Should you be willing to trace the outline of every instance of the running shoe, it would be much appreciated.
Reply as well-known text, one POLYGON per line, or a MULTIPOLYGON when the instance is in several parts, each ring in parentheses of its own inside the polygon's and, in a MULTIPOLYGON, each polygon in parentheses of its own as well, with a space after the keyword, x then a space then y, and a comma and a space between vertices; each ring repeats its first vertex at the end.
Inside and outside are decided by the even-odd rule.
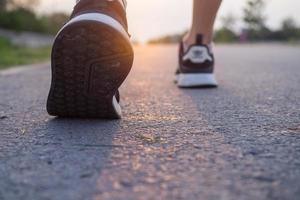
POLYGON ((199 34, 196 39, 196 44, 189 47, 185 50, 183 41, 181 42, 179 52, 179 66, 176 72, 176 82, 178 86, 182 88, 201 87, 215 87, 218 85, 214 74, 214 65, 215 63, 214 56, 211 50, 208 45, 203 44, 203 36, 199 34))
POLYGON ((125 80, 131 69, 133 61, 133 51, 128 32, 126 14, 126 2, 121 0, 81 0, 77 2, 69 21, 62 27, 56 37, 53 46, 51 60, 52 78, 50 90, 47 103, 47 110, 50 115, 61 117, 88 118, 94 118, 117 119, 121 117, 121 108, 119 104, 119 94, 118 89, 125 80))

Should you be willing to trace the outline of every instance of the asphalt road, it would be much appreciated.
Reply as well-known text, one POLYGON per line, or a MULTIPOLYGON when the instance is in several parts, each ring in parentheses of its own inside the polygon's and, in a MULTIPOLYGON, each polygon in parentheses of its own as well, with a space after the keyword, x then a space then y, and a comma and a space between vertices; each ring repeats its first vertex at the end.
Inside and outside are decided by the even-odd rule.
POLYGON ((173 83, 173 77, 176 66, 176 46, 136 47, 136 58, 133 70, 121 90, 124 118, 117 121, 57 119, 46 115, 45 102, 49 87, 50 69, 48 65, 13 71, 2 72, 0 76, 0 200, 174 200, 299 200, 300 196, 300 48, 296 46, 272 45, 219 46, 216 48, 217 64, 217 74, 220 84, 219 89, 178 89, 173 83))

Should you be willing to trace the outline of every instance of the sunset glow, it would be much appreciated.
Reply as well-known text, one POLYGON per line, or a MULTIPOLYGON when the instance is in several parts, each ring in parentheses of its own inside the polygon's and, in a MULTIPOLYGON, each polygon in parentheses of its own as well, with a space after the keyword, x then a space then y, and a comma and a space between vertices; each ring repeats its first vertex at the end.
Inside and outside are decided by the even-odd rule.
MULTIPOLYGON (((146 41, 152 38, 167 34, 181 32, 187 29, 190 23, 192 0, 153 0, 149 1, 145 0, 128 0, 128 18, 130 27, 129 27, 134 40, 142 41, 146 41)), ((300 1, 290 0, 267 0, 267 5, 266 14, 268 18, 268 24, 272 27, 278 27, 282 19, 291 16, 300 24, 300 15, 298 9, 300 6, 300 1)), ((42 0, 39 10, 41 13, 48 12, 58 11, 71 12, 72 8, 74 5, 75 0, 42 0)), ((239 18, 241 15, 246 0, 224 0, 219 14, 219 18, 230 13, 239 18)), ((220 26, 220 20, 217 21, 217 26, 220 26)))

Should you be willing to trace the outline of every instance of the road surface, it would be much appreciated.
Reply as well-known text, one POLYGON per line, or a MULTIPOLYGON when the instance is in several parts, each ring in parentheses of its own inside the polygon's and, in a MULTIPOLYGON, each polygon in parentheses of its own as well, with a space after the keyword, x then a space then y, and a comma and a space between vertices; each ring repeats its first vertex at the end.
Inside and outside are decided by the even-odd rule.
POLYGON ((299 200, 300 194, 300 48, 296 46, 274 45, 248 45, 216 46, 217 74, 221 86, 216 89, 178 89, 173 83, 176 60, 177 46, 166 46, 137 47, 134 68, 121 90, 124 118, 116 121, 59 119, 48 116, 45 110, 45 102, 49 87, 50 69, 47 65, 20 70, 1 72, 0 80, 0 200, 153 200, 299 200))

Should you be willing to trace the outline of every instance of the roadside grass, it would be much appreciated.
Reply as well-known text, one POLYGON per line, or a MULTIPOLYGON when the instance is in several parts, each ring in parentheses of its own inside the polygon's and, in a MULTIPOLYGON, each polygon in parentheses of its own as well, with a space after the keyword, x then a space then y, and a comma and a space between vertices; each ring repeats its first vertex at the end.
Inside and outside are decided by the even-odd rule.
POLYGON ((37 48, 33 48, 18 46, 13 45, 8 39, 1 37, 0 38, 0 70, 19 65, 31 64, 40 62, 48 60, 50 57, 51 47, 49 46, 37 48))

